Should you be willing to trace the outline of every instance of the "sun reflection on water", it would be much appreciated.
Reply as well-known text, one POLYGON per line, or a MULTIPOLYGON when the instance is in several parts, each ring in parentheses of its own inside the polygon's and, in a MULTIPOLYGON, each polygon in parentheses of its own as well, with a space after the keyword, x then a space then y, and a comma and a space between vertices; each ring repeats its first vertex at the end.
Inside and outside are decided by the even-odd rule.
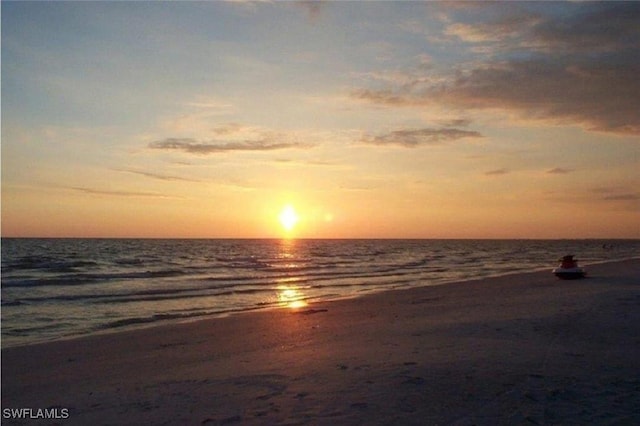
POLYGON ((280 306, 295 309, 301 308, 306 306, 309 304, 303 299, 305 298, 304 294, 300 290, 300 288, 294 285, 290 285, 282 284, 277 287, 277 296, 280 306))
MULTIPOLYGON (((301 279, 297 276, 291 276, 289 277, 282 277, 278 279, 276 288, 278 304, 282 307, 293 309, 298 309, 307 306, 306 297, 301 287, 295 283, 301 279)), ((291 239, 281 240, 279 258, 283 261, 279 266, 284 270, 294 270, 299 267, 296 257, 296 241, 291 239)))

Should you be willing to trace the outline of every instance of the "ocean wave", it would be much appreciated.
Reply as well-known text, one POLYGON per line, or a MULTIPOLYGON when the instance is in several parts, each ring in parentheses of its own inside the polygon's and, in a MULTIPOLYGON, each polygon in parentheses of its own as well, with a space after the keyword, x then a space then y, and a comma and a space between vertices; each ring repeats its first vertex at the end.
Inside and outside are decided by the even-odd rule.
POLYGON ((3 326, 2 333, 13 336, 19 336, 28 335, 36 332, 40 333, 45 332, 49 332, 53 330, 60 330, 68 327, 69 323, 57 322, 50 320, 43 324, 24 327, 7 327, 3 326))
POLYGON ((144 324, 175 319, 184 319, 207 315, 207 313, 199 313, 181 314, 178 313, 174 314, 157 314, 146 317, 134 317, 121 319, 96 326, 97 329, 108 329, 117 328, 134 325, 144 324))
POLYGON ((11 300, 7 301, 3 300, 1 303, 1 306, 4 307, 19 306, 24 305, 24 302, 20 300, 11 300))
POLYGON ((132 272, 106 273, 81 273, 62 275, 58 275, 24 279, 9 277, 2 282, 2 287, 31 287, 54 286, 68 286, 88 284, 105 281, 122 280, 128 280, 148 278, 160 278, 180 276, 185 274, 185 271, 178 269, 167 269, 167 270, 132 272))
POLYGON ((92 303, 109 304, 115 304, 137 302, 150 302, 167 300, 176 301, 187 299, 203 299, 207 297, 216 297, 232 295, 267 293, 273 293, 278 290, 274 288, 263 288, 259 289, 237 289, 211 293, 199 291, 198 293, 190 294, 171 292, 148 295, 143 294, 139 295, 118 296, 116 297, 112 296, 93 300, 92 303))
POLYGON ((130 317, 104 323, 95 327, 96 330, 101 330, 112 329, 136 325, 150 324, 162 321, 175 320, 183 320, 196 318, 209 317, 217 315, 222 315, 239 312, 251 311, 260 309, 260 307, 249 307, 239 309, 235 308, 215 310, 211 311, 187 312, 165 313, 141 317, 130 317))
POLYGON ((28 270, 34 270, 46 272, 69 272, 77 270, 79 268, 93 267, 98 266, 98 262, 87 260, 61 260, 53 257, 43 256, 26 256, 2 265, 3 272, 8 272, 28 270))

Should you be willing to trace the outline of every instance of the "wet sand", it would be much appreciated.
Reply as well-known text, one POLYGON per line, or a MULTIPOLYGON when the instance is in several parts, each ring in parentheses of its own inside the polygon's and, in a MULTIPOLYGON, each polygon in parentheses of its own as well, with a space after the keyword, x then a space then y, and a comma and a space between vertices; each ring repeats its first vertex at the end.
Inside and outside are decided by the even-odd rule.
POLYGON ((297 424, 501 425, 526 424, 640 424, 640 259, 589 266, 587 280, 559 281, 548 271, 499 277, 433 287, 381 293, 353 299, 319 303, 294 310, 280 309, 68 340, 2 350, 2 424, 136 425, 297 424), (30 420, 7 420, 7 408, 45 409, 58 415, 68 412, 68 419, 30 420))

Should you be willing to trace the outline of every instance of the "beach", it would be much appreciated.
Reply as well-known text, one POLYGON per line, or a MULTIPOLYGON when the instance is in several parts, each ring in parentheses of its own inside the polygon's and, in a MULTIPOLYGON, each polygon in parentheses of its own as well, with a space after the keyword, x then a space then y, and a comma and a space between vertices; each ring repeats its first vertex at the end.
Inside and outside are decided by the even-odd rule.
POLYGON ((559 281, 548 271, 516 274, 443 285, 382 292, 351 299, 325 301, 293 309, 273 309, 185 323, 177 323, 12 348, 2 349, 2 424, 136 425, 189 424, 401 424, 431 425, 570 424, 640 424, 640 259, 617 262, 587 265, 588 277, 582 280, 559 281), (17 414, 58 418, 14 419, 17 414))

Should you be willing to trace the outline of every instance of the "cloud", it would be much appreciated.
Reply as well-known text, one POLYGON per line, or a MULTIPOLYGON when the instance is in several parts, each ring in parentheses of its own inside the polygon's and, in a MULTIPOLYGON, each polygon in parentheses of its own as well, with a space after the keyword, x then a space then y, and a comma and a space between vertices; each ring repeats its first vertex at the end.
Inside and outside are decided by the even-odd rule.
POLYGON ((640 200, 640 194, 636 193, 624 193, 626 194, 621 194, 611 195, 603 197, 603 200, 614 201, 636 201, 640 200))
POLYGON ((180 197, 168 196, 160 193, 148 192, 127 191, 115 190, 107 190, 91 188, 83 187, 66 187, 69 189, 76 191, 94 195, 118 196, 121 197, 133 197, 156 198, 178 198, 180 197))
POLYGON ((213 133, 218 136, 223 135, 237 134, 244 131, 250 131, 252 129, 239 123, 228 123, 223 125, 217 126, 212 129, 213 133))
POLYGON ((454 36, 463 41, 473 43, 496 42, 519 37, 528 29, 535 26, 535 24, 539 22, 539 18, 534 14, 517 11, 511 11, 510 13, 500 16, 493 21, 475 24, 467 23, 452 23, 446 27, 444 33, 448 36, 454 36))
POLYGON ((170 137, 154 141, 148 144, 148 148, 157 150, 180 151, 192 154, 205 155, 238 152, 254 152, 271 151, 296 148, 301 149, 306 149, 314 147, 313 143, 305 141, 317 139, 312 133, 291 131, 285 132, 276 131, 266 128, 232 122, 208 128, 206 135, 202 139, 191 137, 170 137))
POLYGON ((337 162, 320 160, 297 160, 289 158, 278 158, 273 160, 274 162, 279 164, 297 167, 305 167, 309 166, 324 167, 331 167, 336 168, 341 167, 341 164, 337 162))
POLYGON ((308 14, 308 18, 311 23, 317 23, 321 16, 323 8, 327 6, 326 2, 318 0, 307 0, 301 1, 294 2, 294 5, 304 8, 308 14))
POLYGON ((512 51, 516 50, 562 54, 586 53, 590 54, 617 51, 637 48, 637 41, 640 36, 640 29, 637 24, 640 17, 640 7, 632 2, 586 2, 577 4, 568 4, 565 13, 552 8, 533 10, 525 5, 512 4, 506 8, 500 3, 495 6, 489 5, 484 8, 492 11, 490 20, 482 22, 461 22, 449 21, 444 30, 445 35, 473 45, 472 50, 477 50, 478 45, 486 46, 485 51, 496 53, 500 51, 512 51))
POLYGON ((569 169, 557 167, 552 169, 551 169, 546 172, 548 174, 565 174, 570 173, 574 171, 573 169, 569 169))
POLYGON ((157 173, 141 171, 132 169, 112 169, 115 171, 135 174, 156 179, 167 181, 174 181, 195 182, 199 182, 198 180, 169 175, 157 173))
POLYGON ((221 114, 226 114, 232 111, 235 106, 231 103, 214 100, 204 100, 188 102, 186 101, 185 106, 202 110, 207 110, 210 115, 221 114))
POLYGON ((590 190, 592 192, 598 194, 606 194, 618 192, 622 190, 623 190, 623 188, 619 186, 614 186, 612 187, 595 187, 590 190))
POLYGON ((484 173, 487 176, 495 176, 504 175, 509 173, 509 170, 507 169, 502 168, 500 169, 499 169, 488 171, 484 173))
POLYGON ((477 138, 482 136, 479 132, 464 130, 453 128, 424 128, 422 129, 400 130, 376 136, 367 135, 362 138, 361 142, 374 145, 396 145, 411 148, 426 145, 439 145, 446 142, 454 141, 465 138, 477 138))
POLYGON ((445 34, 456 37, 473 48, 484 46, 493 50, 493 55, 485 56, 478 61, 438 70, 416 68, 404 74, 405 80, 396 79, 378 80, 351 92, 352 98, 389 107, 447 106, 463 110, 484 110, 501 111, 527 120, 542 121, 549 124, 582 126, 586 130, 625 135, 640 135, 640 57, 637 53, 640 46, 640 3, 605 3, 566 5, 575 9, 576 14, 551 16, 540 14, 532 16, 519 26, 515 18, 523 13, 519 11, 492 21, 475 23, 451 23, 445 30, 445 34))
POLYGON ((630 49, 637 49, 640 36, 640 27, 638 23, 640 19, 640 6, 633 2, 613 2, 601 3, 596 2, 589 4, 577 5, 583 12, 565 16, 562 20, 553 20, 549 19, 541 21, 531 29, 531 39, 535 45, 548 50, 567 52, 582 52, 590 54, 597 52, 609 52, 630 49))
MULTIPOLYGON (((612 203, 617 202, 627 206, 634 211, 640 209, 640 193, 635 191, 635 187, 624 185, 626 186, 611 186, 595 187, 588 190, 592 194, 597 194, 596 199, 604 202, 608 202, 612 203)), ((589 195, 590 198, 594 198, 593 195, 589 195)))
POLYGON ((466 73, 443 85, 434 85, 425 90, 416 91, 402 87, 377 90, 362 89, 352 92, 352 97, 372 103, 398 107, 403 106, 418 107, 428 105, 445 104, 463 109, 496 109, 514 112, 524 118, 549 122, 556 124, 580 125, 589 130, 621 134, 640 135, 640 78, 640 62, 633 58, 611 58, 607 63, 549 61, 542 59, 485 64, 466 73))
POLYGON ((463 118, 462 118, 457 119, 441 120, 440 123, 443 127, 467 127, 471 124, 471 120, 463 118))
POLYGON ((379 104, 389 106, 416 106, 430 104, 427 100, 412 95, 410 91, 405 93, 388 89, 356 89, 351 91, 350 96, 356 99, 370 102, 375 104, 379 104))
POLYGON ((459 107, 476 109, 493 108, 510 110, 532 118, 562 124, 579 124, 591 130, 624 134, 640 134, 640 81, 637 77, 640 73, 640 64, 622 60, 616 64, 613 59, 606 63, 576 62, 569 64, 540 60, 520 61, 503 64, 491 64, 485 67, 476 69, 464 76, 458 78, 447 87, 434 89, 431 94, 440 100, 459 107))
POLYGON ((600 208, 636 212, 640 211, 640 193, 632 191, 634 188, 613 187, 609 188, 604 187, 587 190, 576 189, 571 191, 561 190, 547 192, 547 199, 553 202, 567 204, 577 204, 586 208, 600 208), (594 196, 594 193, 601 195, 594 196))
POLYGON ((329 167, 339 166, 339 163, 334 162, 330 161, 315 160, 311 160, 306 162, 305 163, 305 164, 313 166, 322 166, 320 167, 331 166, 329 167))
POLYGON ((268 140, 250 140, 244 141, 219 143, 214 141, 210 142, 199 142, 190 138, 169 138, 162 140, 153 142, 149 144, 149 148, 163 150, 173 150, 182 151, 193 154, 206 155, 230 152, 247 151, 269 151, 293 148, 305 148, 310 146, 304 144, 288 142, 275 142, 268 140))

